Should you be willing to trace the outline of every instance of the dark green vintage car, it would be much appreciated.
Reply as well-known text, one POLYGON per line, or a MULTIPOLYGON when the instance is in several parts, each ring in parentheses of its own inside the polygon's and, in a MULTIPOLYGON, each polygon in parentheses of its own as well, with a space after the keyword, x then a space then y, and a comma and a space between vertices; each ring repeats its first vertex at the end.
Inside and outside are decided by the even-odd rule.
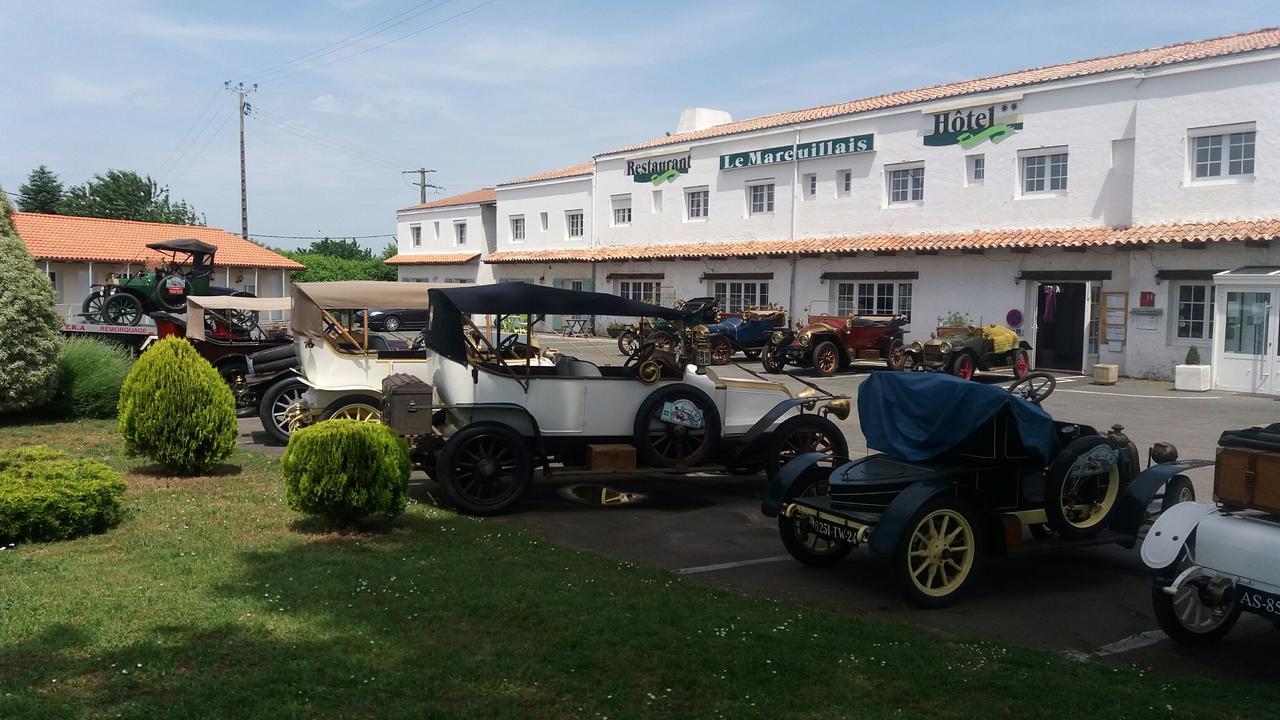
POLYGON ((162 311, 180 313, 185 311, 188 296, 228 295, 247 296, 251 294, 211 285, 216 246, 193 239, 177 239, 146 245, 166 257, 159 267, 129 275, 111 275, 105 284, 94 286, 82 304, 82 316, 89 322, 131 326, 138 324, 145 314, 162 311))
POLYGON ((967 380, 977 372, 1008 368, 1012 370, 1016 379, 1021 380, 1032 370, 1030 354, 1031 346, 1010 329, 994 325, 954 328, 939 328, 934 337, 925 342, 917 341, 903 350, 906 368, 919 371, 945 372, 967 380))

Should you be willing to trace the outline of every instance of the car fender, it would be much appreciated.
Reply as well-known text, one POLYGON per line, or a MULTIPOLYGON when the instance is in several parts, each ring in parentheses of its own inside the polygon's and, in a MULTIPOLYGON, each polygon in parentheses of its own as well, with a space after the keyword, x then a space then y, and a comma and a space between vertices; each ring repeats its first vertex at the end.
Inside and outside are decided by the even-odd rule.
POLYGON ((780 401, 760 418, 741 438, 739 444, 742 452, 746 451, 754 442, 770 428, 785 414, 792 409, 815 401, 815 397, 808 398, 791 398, 780 401))
POLYGON ((1159 464, 1150 467, 1134 478, 1124 490, 1110 524, 1113 529, 1130 536, 1136 536, 1141 525, 1147 520, 1147 509, 1153 500, 1157 491, 1175 477, 1191 469, 1212 465, 1209 461, 1191 459, 1159 464))
POLYGON ((954 480, 943 478, 933 478, 919 481, 909 486, 895 497, 885 509, 872 532, 868 546, 872 553, 884 556, 892 555, 906 529, 907 523, 920 507, 939 495, 956 491, 954 480))
POLYGON ((1163 571, 1171 567, 1178 559, 1189 538, 1203 518, 1217 510, 1214 505, 1197 502, 1185 502, 1175 505, 1160 515, 1150 529, 1141 547, 1140 554, 1143 563, 1153 571, 1163 571))
MULTIPOLYGON (((791 488, 808 472, 815 469, 818 463, 827 458, 821 453, 813 452, 799 455, 788 462, 781 468, 767 487, 762 501, 761 512, 768 517, 777 517, 785 500, 792 497, 791 488)), ((824 472, 827 468, 817 468, 824 472)))

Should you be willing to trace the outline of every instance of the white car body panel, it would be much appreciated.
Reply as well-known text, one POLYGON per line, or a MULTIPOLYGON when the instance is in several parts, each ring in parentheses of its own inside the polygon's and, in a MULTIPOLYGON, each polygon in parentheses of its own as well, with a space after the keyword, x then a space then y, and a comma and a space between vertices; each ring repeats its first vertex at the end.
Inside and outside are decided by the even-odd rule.
POLYGON ((430 377, 431 359, 425 350, 420 358, 406 359, 379 359, 376 352, 358 354, 341 352, 329 343, 298 336, 295 340, 295 347, 299 361, 299 370, 305 383, 316 389, 332 391, 370 391, 381 394, 383 379, 392 373, 406 373, 428 381, 430 377))
POLYGON ((1185 502, 1177 504, 1160 514, 1148 532, 1141 546, 1140 555, 1143 562, 1152 570, 1162 570, 1173 564, 1178 558, 1188 538, 1203 517, 1218 510, 1215 506, 1196 502, 1185 502))
POLYGON ((1181 503, 1164 512, 1153 525, 1143 543, 1141 555, 1145 564, 1155 570, 1170 568, 1194 531, 1194 537, 1189 544, 1194 566, 1183 571, 1170 589, 1175 590, 1185 580, 1204 575, 1227 576, 1244 587, 1280 594, 1280 523, 1273 517, 1249 513, 1225 511, 1205 503, 1181 503))

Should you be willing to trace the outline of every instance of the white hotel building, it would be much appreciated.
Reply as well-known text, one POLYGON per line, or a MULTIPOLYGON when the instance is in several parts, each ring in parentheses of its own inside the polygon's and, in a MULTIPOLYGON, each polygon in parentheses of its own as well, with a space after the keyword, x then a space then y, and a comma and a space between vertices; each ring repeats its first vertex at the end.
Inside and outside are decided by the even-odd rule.
POLYGON ((717 294, 730 311, 771 302, 787 308, 793 322, 811 314, 910 314, 909 340, 927 338, 941 317, 961 312, 976 322, 1009 324, 1033 345, 1036 366, 1086 372, 1094 363, 1114 363, 1127 376, 1167 378, 1195 345, 1219 388, 1278 394, 1277 339, 1280 333, 1280 28, 941 85, 740 121, 714 110, 687 110, 672 134, 597 154, 591 161, 398 211, 400 279, 477 282, 516 280, 612 292, 666 304, 678 298, 717 294))

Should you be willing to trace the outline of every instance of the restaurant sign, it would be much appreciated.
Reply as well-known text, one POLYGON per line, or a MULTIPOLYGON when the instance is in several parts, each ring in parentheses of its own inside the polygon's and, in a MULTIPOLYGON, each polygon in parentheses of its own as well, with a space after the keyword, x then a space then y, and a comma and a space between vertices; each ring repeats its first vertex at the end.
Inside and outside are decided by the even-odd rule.
POLYGON ((686 155, 682 157, 659 160, 649 160, 641 161, 627 160, 626 165, 626 174, 633 177, 634 182, 641 183, 650 183, 656 187, 664 182, 673 182, 682 174, 687 174, 691 166, 691 155, 686 155))
POLYGON ((808 142, 724 155, 720 155, 720 170, 725 170, 843 155, 874 151, 874 134, 865 134, 818 141, 808 142))
POLYGON ((924 146, 960 145, 966 151, 988 140, 998 143, 1023 128, 1022 115, 1018 112, 1019 102, 1015 101, 933 114, 933 133, 924 136, 924 146))

